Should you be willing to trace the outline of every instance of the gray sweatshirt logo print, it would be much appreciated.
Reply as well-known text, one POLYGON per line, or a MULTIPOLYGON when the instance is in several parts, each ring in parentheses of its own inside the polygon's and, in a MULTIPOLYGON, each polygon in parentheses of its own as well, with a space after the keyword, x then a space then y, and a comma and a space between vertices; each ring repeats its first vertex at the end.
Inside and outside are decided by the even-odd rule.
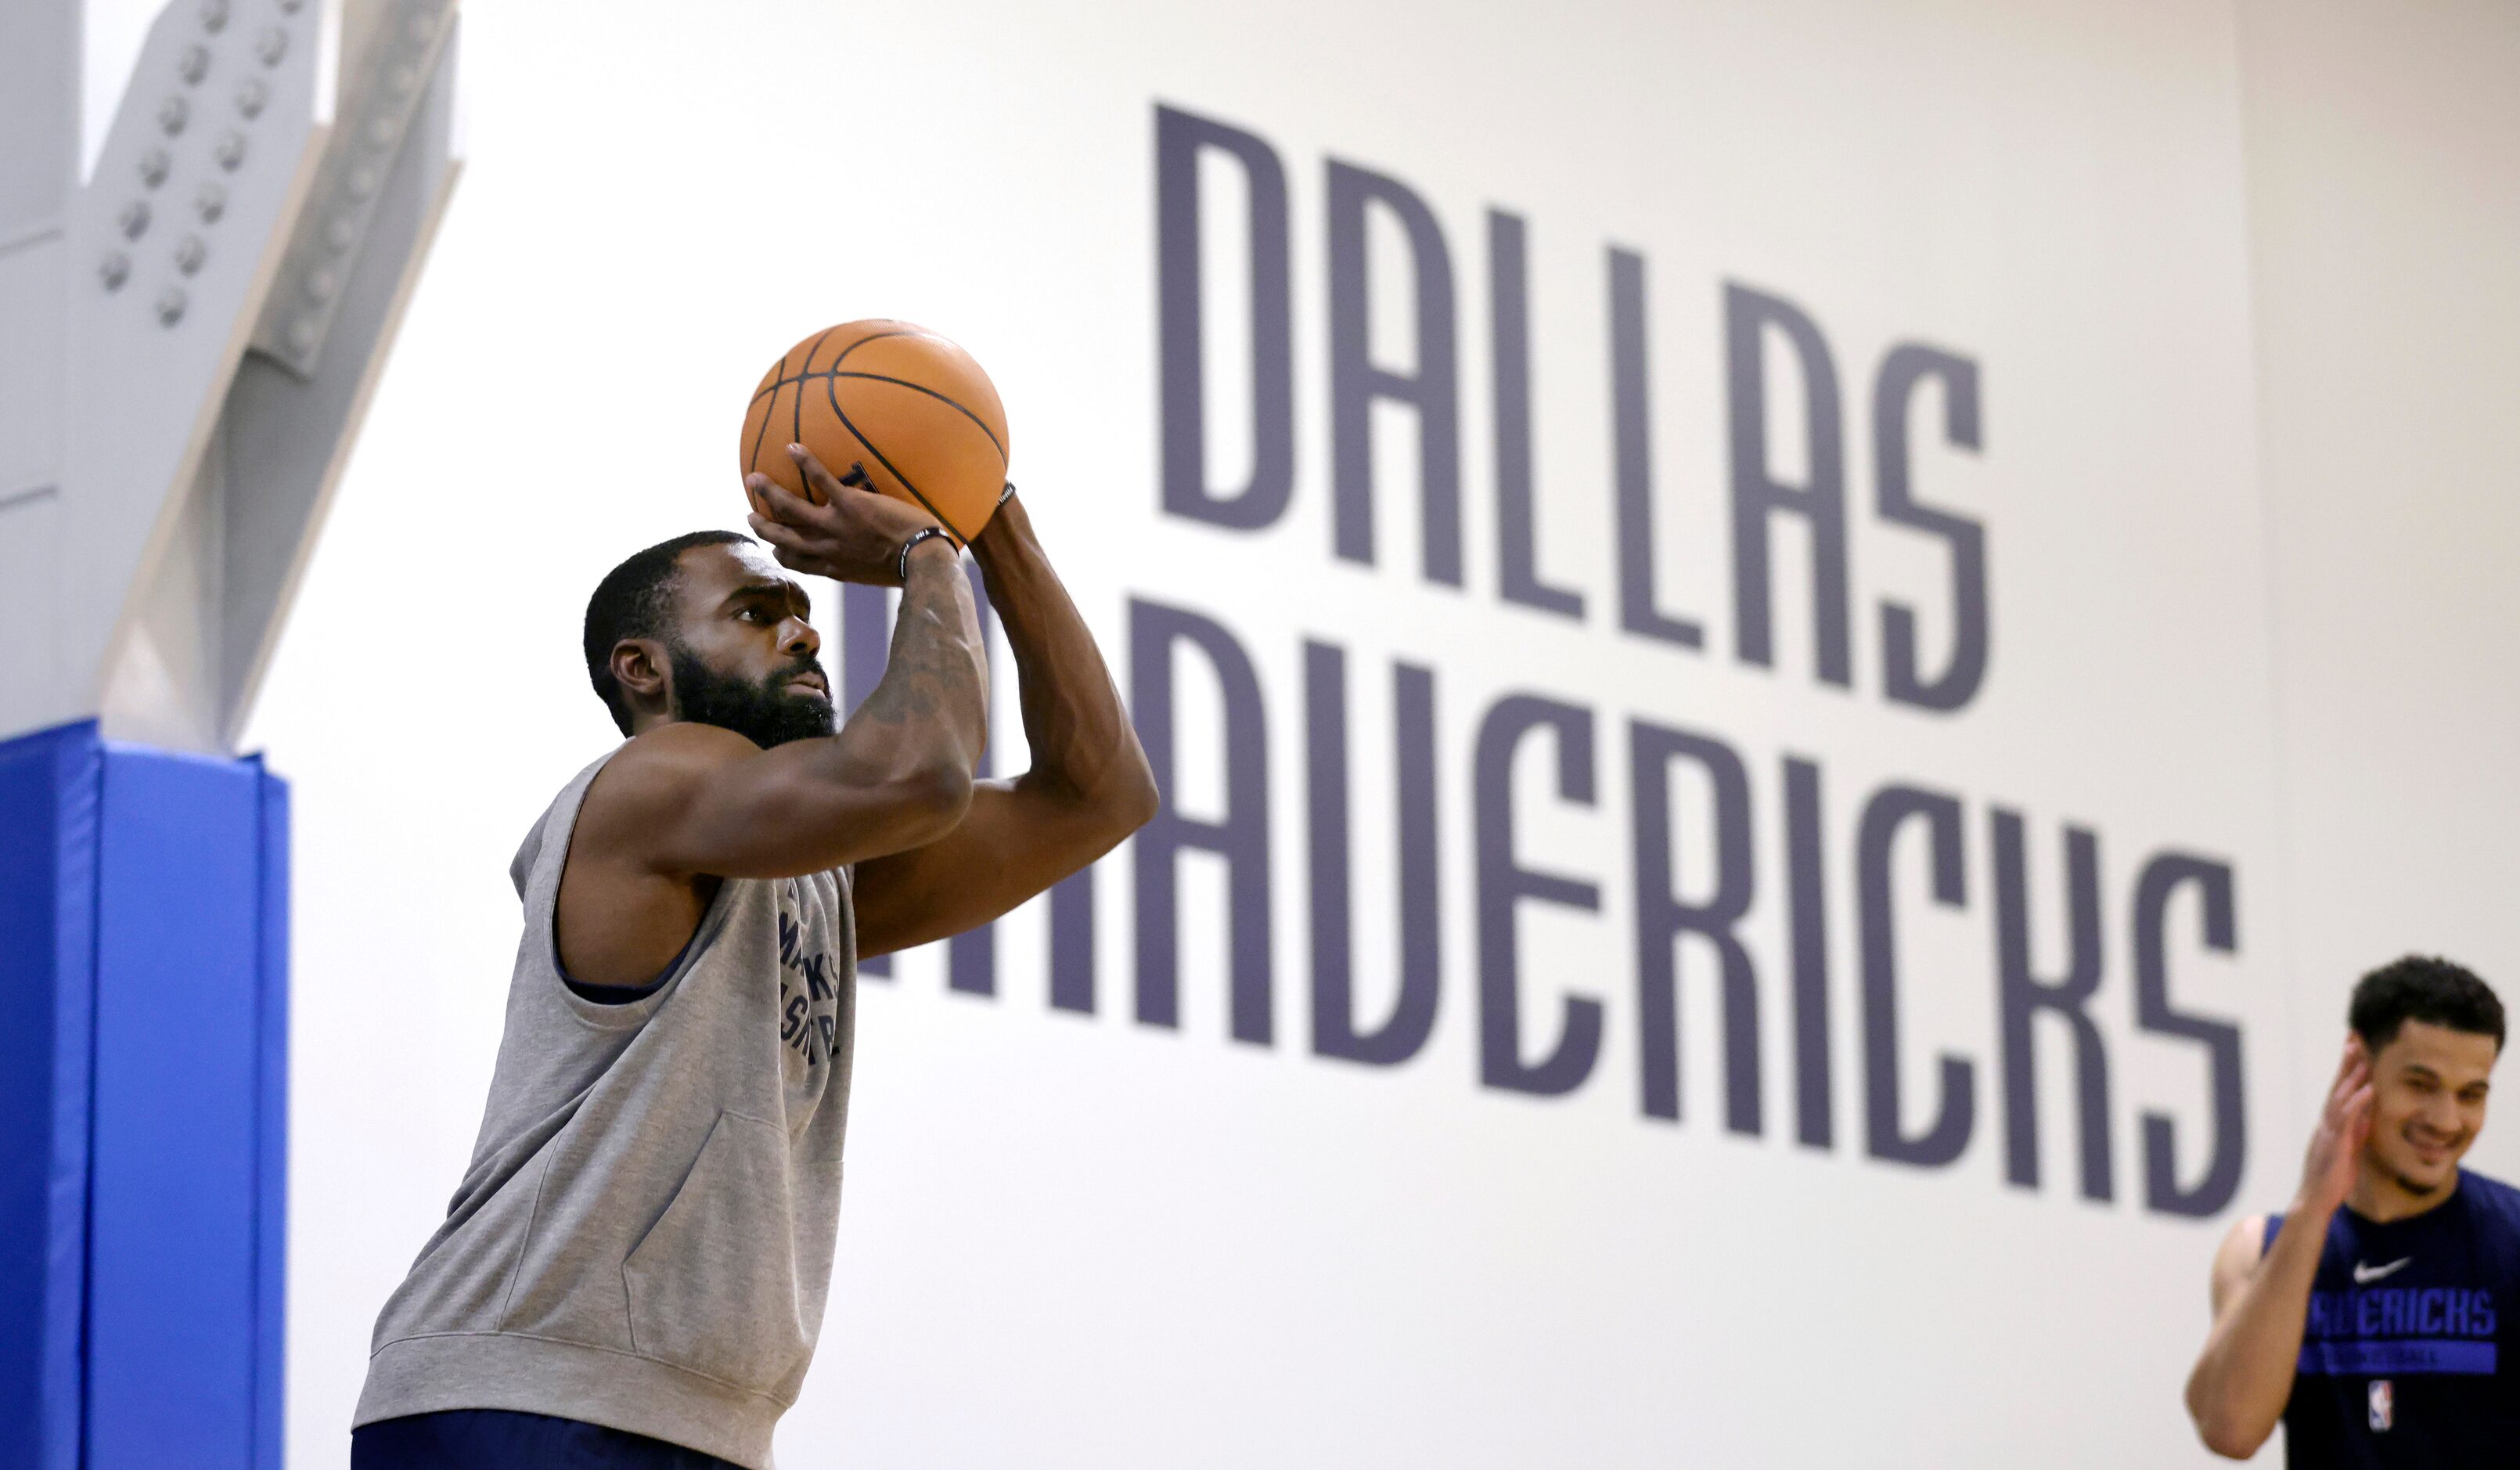
POLYGON ((804 952, 802 928, 788 905, 783 904, 778 918, 781 967, 781 1041, 799 1053, 809 1068, 821 1065, 831 1057, 835 1039, 838 965, 828 951, 804 952))

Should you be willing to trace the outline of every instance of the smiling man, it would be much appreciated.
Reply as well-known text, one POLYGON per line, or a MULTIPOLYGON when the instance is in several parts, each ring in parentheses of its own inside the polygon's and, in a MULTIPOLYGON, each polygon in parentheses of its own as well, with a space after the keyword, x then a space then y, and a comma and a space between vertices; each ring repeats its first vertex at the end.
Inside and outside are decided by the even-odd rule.
POLYGON ((2484 1124, 2490 1076, 2505 1038, 2504 1008, 2481 979, 2448 960, 2407 956, 2360 981, 2348 1011, 2352 1034, 2309 1147, 2299 1191, 2286 1214, 2243 1218, 2227 1237, 2212 1267, 2214 1325, 2187 1386, 2187 1406, 2207 1447, 2233 1459, 2252 1456, 2282 1421, 2291 1467, 2458 1467, 2512 1464, 2520 1447, 2520 1191, 2458 1167, 2484 1124))
POLYGON ((808 504, 756 475, 748 483, 773 515, 751 523, 776 555, 732 532, 690 534, 635 554, 603 579, 586 612, 586 666, 626 740, 569 781, 527 838, 510 870, 525 909, 500 1052, 472 1160, 441 1224, 381 1314, 353 1437, 353 1470, 506 1470, 510 1467, 767 1467, 775 1423, 797 1395, 820 1329, 834 1250, 858 959, 955 934, 1005 912, 1109 850, 1154 811, 1152 777, 1102 660, 1012 492, 972 548, 1016 665, 1032 768, 1009 782, 973 780, 985 734, 987 673, 971 596, 953 544, 922 510, 845 485, 790 445, 822 504, 808 504), (804 589, 781 568, 904 589, 886 672, 859 711, 837 725, 804 589))

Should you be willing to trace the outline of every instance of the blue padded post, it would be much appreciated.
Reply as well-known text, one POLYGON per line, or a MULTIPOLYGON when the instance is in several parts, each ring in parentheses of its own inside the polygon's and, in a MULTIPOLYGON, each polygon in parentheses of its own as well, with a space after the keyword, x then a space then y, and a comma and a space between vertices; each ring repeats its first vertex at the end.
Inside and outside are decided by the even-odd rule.
POLYGON ((81 1463, 82 1352, 87 1219, 97 842, 102 750, 92 721, 0 742, 0 1464, 77 1470, 81 1463))
POLYGON ((38 1463, 46 1470, 277 1470, 279 1463, 285 1203, 287 788, 254 761, 203 758, 102 742, 83 724, 0 745, 0 1088, 7 1088, 0 1147, 0 1463, 38 1463), (39 1210, 26 1184, 46 1181, 39 1210))
POLYGON ((260 1470, 280 1470, 284 1462, 284 1408, 288 1200, 289 959, 291 869, 291 808, 288 783, 264 770, 258 756, 253 758, 260 794, 260 926, 258 1079, 254 1130, 257 1148, 255 1263, 257 1290, 253 1335, 254 1430, 249 1464, 260 1470))

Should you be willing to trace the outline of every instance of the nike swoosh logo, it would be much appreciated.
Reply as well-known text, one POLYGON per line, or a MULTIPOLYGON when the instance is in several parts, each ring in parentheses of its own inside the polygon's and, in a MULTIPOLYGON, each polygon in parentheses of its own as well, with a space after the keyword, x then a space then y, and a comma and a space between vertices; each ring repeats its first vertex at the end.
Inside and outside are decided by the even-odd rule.
POLYGON ((2377 1267, 2368 1267, 2358 1262, 2353 1270, 2353 1279, 2357 1285, 2364 1285, 2391 1275, 2411 1263, 2412 1257, 2408 1257, 2377 1267))

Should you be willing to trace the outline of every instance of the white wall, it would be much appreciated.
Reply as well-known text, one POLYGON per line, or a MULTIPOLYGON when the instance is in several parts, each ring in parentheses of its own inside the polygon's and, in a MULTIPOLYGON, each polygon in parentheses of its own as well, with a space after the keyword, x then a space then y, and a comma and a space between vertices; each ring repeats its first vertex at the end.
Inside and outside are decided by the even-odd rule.
POLYGON ((747 7, 475 6, 467 13, 468 167, 253 727, 298 794, 290 1452, 300 1466, 341 1464, 370 1324, 463 1171, 489 1073, 516 930, 505 858, 551 792, 613 738, 574 653, 585 591, 627 549, 740 514, 727 476, 741 395, 787 340, 832 319, 897 313, 957 335, 992 366, 1014 418, 1016 476, 1116 665, 1128 594, 1217 614, 1259 661, 1274 729, 1278 1044, 1228 1042, 1214 885, 1188 882, 1182 1030, 1130 1019, 1128 864, 1104 868, 1100 1015, 1048 1011, 1037 913, 1006 923, 1001 1000, 947 994, 932 956, 864 988, 848 1206, 824 1351, 781 1443, 787 1464, 1809 1464, 2199 1463, 2177 1402, 2218 1227, 2143 1209, 2138 1111, 2177 1117, 2192 1174, 2206 1120, 2198 1057, 2132 1026, 2127 896, 2145 853, 2179 846, 2231 860, 2239 876, 2240 954, 2201 954, 2182 910, 2179 999, 2247 1026, 2251 1143, 2236 1211, 2281 1204, 2315 1070, 2354 972, 2410 945, 2503 969, 2491 894, 2509 706, 2478 645, 2512 621, 2491 479, 2520 455, 2492 413, 2514 375, 2511 208, 2492 161, 2510 157, 2509 23, 2467 12, 2092 3, 1492 6, 1470 21, 1395 6, 747 7), (1287 523, 1244 538, 1156 515, 1149 112, 1159 100, 1258 129, 1284 157, 1293 189, 1299 480, 1287 523), (1415 576, 1415 518, 1386 504, 1378 570, 1328 558, 1320 171, 1327 153, 1396 173, 1428 197, 1453 250, 1462 351, 1468 589, 1432 592, 1415 576), (1948 1049, 1976 1066, 1977 1129, 1952 1169, 1915 1171, 1864 1157, 1851 868, 1831 859, 1837 1147, 1794 1144, 1777 760, 1822 758, 1841 855, 1864 791, 1902 778, 1964 797, 1969 908, 1927 904, 1912 847, 1900 885, 1909 1087, 1948 1049), (1350 645, 1361 988, 1389 993, 1388 657, 1439 668, 1446 861, 1444 1010, 1426 1053, 1387 1074, 1306 1055, 1300 637, 1350 645), (1754 777, 1766 1129, 1724 1131, 1711 965, 1686 950, 1682 1125, 1639 1117, 1623 725, 1633 713, 1721 734, 1754 777), (1857 574, 1855 691, 1812 682, 1798 536, 1782 534, 1778 670, 1731 658, 1718 288, 1730 278, 1794 297, 1826 331, 1842 382, 1857 574), (1548 1103, 1478 1086, 1466 765, 1477 710, 1510 686, 1578 699, 1599 721, 1600 809, 1560 810, 1526 770, 1518 805, 1535 861, 1602 879, 1603 915, 1528 919, 1526 1008, 1590 993, 1610 1007, 1602 1065, 1574 1097, 1548 1103), (2061 955, 2057 823, 2102 833, 2115 1199, 2077 1198, 2062 1034, 2042 1034, 2043 1187, 2005 1185, 1990 993, 1988 807, 2029 817, 2039 959, 2061 955), (1871 367, 1912 337, 1964 351, 1986 373, 1986 449, 1956 455, 1919 414, 1920 492, 1989 525, 1997 660, 1969 712, 1926 719, 1880 701, 1873 601, 1913 600, 1943 637, 1938 557, 1869 519, 1871 367), (1613 632, 1600 250, 1648 254, 1667 600, 1708 623, 1711 657, 1673 654, 1613 632), (1499 607, 1494 594, 1482 209, 1530 216, 1545 568, 1591 602, 1580 629, 1499 607))
MULTIPOLYGON (((2512 895, 2520 889, 2519 683, 2506 653, 2520 624, 2520 189, 2511 166, 2520 149, 2520 13, 2505 5, 2445 1, 2412 6, 2253 0, 2242 7, 2261 451, 2272 525, 2291 899, 2287 966, 2303 996, 2298 1091, 2311 1096, 2333 1066, 2347 991, 2361 969, 2407 948, 2438 950, 2477 967, 2513 999, 2520 956, 2512 895)), ((2486 1133, 2473 1158, 2488 1172, 2520 1176, 2520 1128, 2507 1121, 2486 1133)))

